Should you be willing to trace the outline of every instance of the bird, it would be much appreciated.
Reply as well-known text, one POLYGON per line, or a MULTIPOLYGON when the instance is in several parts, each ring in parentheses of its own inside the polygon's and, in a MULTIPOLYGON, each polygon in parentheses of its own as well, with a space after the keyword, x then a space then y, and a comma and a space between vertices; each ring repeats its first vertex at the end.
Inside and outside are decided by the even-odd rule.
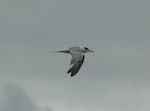
POLYGON ((71 77, 77 74, 81 67, 84 61, 85 57, 86 56, 82 53, 93 52, 95 52, 86 47, 81 46, 77 46, 75 47, 71 47, 65 50, 57 51, 55 52, 60 53, 67 53, 71 54, 72 58, 71 57, 70 67, 68 71, 67 72, 67 73, 71 73, 71 77))

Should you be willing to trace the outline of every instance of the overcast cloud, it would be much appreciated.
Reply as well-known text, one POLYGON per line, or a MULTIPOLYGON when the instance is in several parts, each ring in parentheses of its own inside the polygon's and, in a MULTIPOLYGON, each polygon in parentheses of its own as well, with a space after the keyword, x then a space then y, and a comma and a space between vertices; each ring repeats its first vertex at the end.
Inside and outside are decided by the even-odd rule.
POLYGON ((51 109, 47 107, 45 108, 39 108, 41 107, 37 105, 28 95, 29 94, 25 94, 27 93, 20 88, 20 87, 13 83, 8 83, 4 85, 4 90, 2 94, 1 100, 0 109, 2 111, 52 111, 51 109))
POLYGON ((15 110, 22 111, 45 111, 45 106, 51 107, 53 111, 150 111, 149 102, 150 104, 150 68, 149 70, 150 62, 150 1, 148 0, 69 0, 1 0, 0 4, 0 84, 0 95, 3 99, 1 101, 2 105, 0 105, 3 111, 17 111, 15 110), (54 53, 54 51, 73 46, 79 46, 81 45, 86 46, 96 53, 86 53, 85 62, 77 75, 72 78, 66 73, 69 67, 70 59, 70 55, 54 53), (12 80, 16 85, 6 85, 4 84, 12 80), (24 105, 21 104, 23 101, 24 105))

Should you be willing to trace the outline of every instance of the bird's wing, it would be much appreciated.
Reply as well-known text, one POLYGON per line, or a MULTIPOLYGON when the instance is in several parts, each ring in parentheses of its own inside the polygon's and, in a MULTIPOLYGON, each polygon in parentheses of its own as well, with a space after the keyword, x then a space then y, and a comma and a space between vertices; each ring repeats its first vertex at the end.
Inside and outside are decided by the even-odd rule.
POLYGON ((71 71, 71 76, 73 76, 78 72, 82 65, 84 61, 84 55, 82 54, 83 53, 78 50, 70 50, 70 52, 72 56, 71 63, 70 64, 72 65, 68 71, 67 73, 70 73, 71 71))
POLYGON ((70 64, 70 65, 74 65, 75 64, 79 61, 80 61, 83 55, 81 51, 77 50, 70 50, 71 56, 72 54, 72 58, 70 64))
POLYGON ((77 63, 79 64, 76 64, 76 67, 72 69, 71 76, 71 77, 78 73, 78 72, 80 69, 84 61, 85 56, 83 54, 82 60, 77 63))

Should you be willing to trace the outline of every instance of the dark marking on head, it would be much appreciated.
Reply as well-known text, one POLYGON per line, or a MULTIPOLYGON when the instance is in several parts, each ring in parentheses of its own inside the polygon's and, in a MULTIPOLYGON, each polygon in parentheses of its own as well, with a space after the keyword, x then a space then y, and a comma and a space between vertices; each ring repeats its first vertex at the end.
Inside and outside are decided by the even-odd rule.
POLYGON ((85 48, 84 46, 85 50, 89 50, 86 46, 85 48))

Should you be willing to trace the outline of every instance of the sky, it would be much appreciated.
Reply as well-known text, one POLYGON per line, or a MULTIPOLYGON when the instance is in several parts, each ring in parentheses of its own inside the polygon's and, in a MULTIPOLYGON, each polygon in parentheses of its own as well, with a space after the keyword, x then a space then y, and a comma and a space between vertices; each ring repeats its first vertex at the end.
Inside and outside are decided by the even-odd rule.
POLYGON ((0 7, 0 62, 0 111, 92 111, 150 111, 150 72, 149 68, 150 64, 150 2, 149 0, 12 0, 0 0, 0 7), (73 77, 67 74, 71 57, 70 55, 57 53, 55 51, 68 48, 74 46, 85 46, 94 51, 94 53, 89 53, 85 54, 85 61, 78 74, 73 77))

